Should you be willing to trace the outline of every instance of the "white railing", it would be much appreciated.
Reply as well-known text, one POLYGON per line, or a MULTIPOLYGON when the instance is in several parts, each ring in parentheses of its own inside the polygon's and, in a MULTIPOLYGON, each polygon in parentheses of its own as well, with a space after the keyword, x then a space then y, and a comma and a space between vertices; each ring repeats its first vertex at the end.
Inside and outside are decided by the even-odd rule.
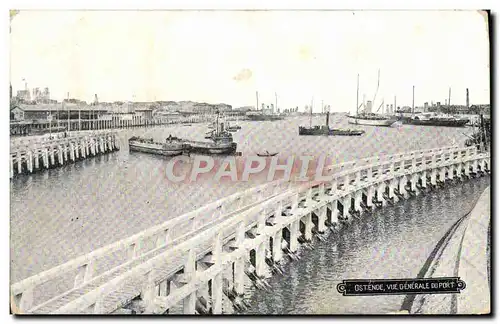
MULTIPOLYGON (((182 255, 197 246, 198 258, 202 257, 208 250, 217 235, 221 235, 224 243, 231 240, 242 225, 247 230, 257 225, 263 212, 274 211, 278 205, 284 208, 292 203, 297 195, 308 195, 312 186, 317 186, 319 182, 310 181, 296 188, 291 188, 286 191, 240 213, 234 215, 222 221, 215 220, 205 225, 205 230, 143 263, 86 294, 84 298, 80 297, 59 309, 57 313, 69 313, 78 311, 96 304, 105 297, 113 292, 118 291, 123 284, 136 278, 143 278, 151 269, 160 267, 173 257, 182 255)), ((440 162, 435 164, 431 163, 425 163, 418 168, 419 172, 452 164, 466 162, 477 157, 473 148, 458 148, 456 149, 443 150, 438 155, 440 162), (452 156, 453 160, 445 160, 446 155, 452 156)), ((431 158, 436 152, 428 152, 417 157, 414 153, 406 157, 400 157, 396 159, 389 158, 377 164, 371 164, 336 174, 334 180, 338 180, 347 175, 354 175, 359 172, 365 172, 381 165, 389 165, 389 167, 378 169, 383 172, 389 171, 392 163, 403 162, 413 162, 414 158, 431 158)), ((332 200, 341 198, 351 192, 341 190, 332 196, 332 200)), ((304 215, 296 215, 292 217, 286 217, 287 221, 281 224, 285 225, 295 221, 304 215)), ((410 168, 399 174, 410 174, 417 171, 417 169, 410 168)), ((387 181, 382 177, 374 177, 373 181, 387 181)), ((240 253, 247 253, 244 248, 240 253)), ((182 262, 177 267, 182 268, 182 262)), ((157 278, 156 283, 162 280, 157 278)))
MULTIPOLYGON (((107 266, 98 274, 96 263, 100 260, 112 257, 119 251, 127 252, 127 256, 124 262, 134 259, 181 238, 188 238, 202 228, 206 228, 210 221, 219 221, 225 217, 235 218, 240 214, 248 215, 246 212, 241 213, 242 209, 254 210, 260 206, 268 206, 267 201, 275 201, 276 195, 284 193, 302 194, 311 187, 313 181, 302 185, 297 189, 290 185, 284 192, 282 186, 286 183, 282 179, 240 192, 214 202, 188 213, 136 234, 130 237, 101 248, 48 270, 25 279, 11 286, 11 293, 19 303, 25 293, 31 296, 36 287, 73 271, 78 271, 73 287, 80 286, 112 268, 114 266, 107 266), (149 247, 145 244, 149 239, 149 247)), ((382 165, 389 165, 403 161, 404 164, 428 157, 459 152, 474 152, 469 148, 448 147, 404 153, 385 157, 381 156, 343 163, 326 167, 325 171, 335 174, 336 179, 354 176, 359 172, 367 174, 382 165)), ((281 201, 281 203, 292 204, 293 196, 287 196, 288 201, 281 201)))
POLYGON ((65 138, 64 133, 58 133, 52 134, 52 139, 49 134, 46 134, 38 136, 32 136, 20 138, 11 138, 10 147, 12 152, 22 147, 29 146, 41 146, 51 144, 64 143, 70 141, 83 139, 88 137, 97 136, 104 134, 109 135, 117 135, 116 131, 104 130, 98 131, 76 131, 68 132, 65 138))

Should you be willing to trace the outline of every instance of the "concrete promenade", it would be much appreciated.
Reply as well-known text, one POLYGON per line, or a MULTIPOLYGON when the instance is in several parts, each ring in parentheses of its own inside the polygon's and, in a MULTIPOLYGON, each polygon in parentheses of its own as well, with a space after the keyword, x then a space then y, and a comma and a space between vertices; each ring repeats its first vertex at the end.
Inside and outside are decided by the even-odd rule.
POLYGON ((488 314, 490 310, 489 247, 490 242, 489 231, 491 211, 490 202, 490 188, 488 187, 479 198, 471 212, 458 220, 437 245, 429 263, 424 266, 424 278, 449 277, 458 277, 466 283, 466 288, 461 290, 460 294, 428 294, 418 295, 411 299, 409 313, 414 314, 488 314))

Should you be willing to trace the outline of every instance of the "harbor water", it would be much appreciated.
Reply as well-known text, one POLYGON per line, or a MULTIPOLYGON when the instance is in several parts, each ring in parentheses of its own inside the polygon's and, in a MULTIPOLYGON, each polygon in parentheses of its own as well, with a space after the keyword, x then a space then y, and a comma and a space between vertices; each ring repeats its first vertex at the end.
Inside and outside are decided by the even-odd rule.
MULTIPOLYGON (((169 158, 137 153, 129 153, 126 140, 132 136, 143 136, 163 142, 168 135, 203 141, 209 123, 188 126, 180 125, 119 130, 120 151, 35 174, 22 176, 11 180, 11 256, 11 283, 15 282, 180 215, 235 192, 254 186, 265 179, 246 182, 215 182, 207 177, 196 182, 171 183, 164 174, 169 158)), ((401 203, 397 207, 380 210, 359 223, 354 223, 337 236, 336 244, 317 243, 315 249, 300 261, 287 267, 287 281, 279 277, 272 277, 273 293, 255 292, 249 299, 252 313, 359 313, 385 309, 385 300, 389 300, 386 308, 392 310, 397 296, 380 299, 362 299, 372 306, 368 307, 358 300, 338 296, 336 285, 340 279, 359 277, 375 278, 415 276, 430 250, 451 223, 462 215, 489 180, 474 180, 401 203)), ((331 127, 364 129, 366 133, 360 137, 324 137, 298 136, 298 125, 309 126, 309 117, 291 117, 280 121, 268 122, 239 121, 242 130, 232 134, 242 156, 238 160, 262 152, 279 152, 279 157, 328 154, 333 162, 351 161, 358 158, 452 145, 462 145, 471 129, 465 128, 430 127, 405 125, 400 128, 389 128, 348 125, 346 115, 332 115, 330 122, 331 127)), ((315 117, 312 124, 324 124, 324 117, 315 117)))
MULTIPOLYGON (((284 275, 275 275, 269 279, 269 291, 256 290, 252 287, 246 294, 246 300, 250 307, 244 314, 386 314, 399 311, 403 303, 404 295, 350 297, 344 296, 337 291, 337 285, 346 279, 395 279, 416 278, 419 272, 439 240, 456 221, 470 211, 479 197, 490 184, 488 176, 464 182, 446 185, 446 187, 378 210, 372 213, 363 215, 337 233, 332 233, 325 242, 318 241, 314 242, 312 251, 302 248, 299 261, 286 264, 284 275)), ((475 285, 472 281, 466 285, 475 285)))

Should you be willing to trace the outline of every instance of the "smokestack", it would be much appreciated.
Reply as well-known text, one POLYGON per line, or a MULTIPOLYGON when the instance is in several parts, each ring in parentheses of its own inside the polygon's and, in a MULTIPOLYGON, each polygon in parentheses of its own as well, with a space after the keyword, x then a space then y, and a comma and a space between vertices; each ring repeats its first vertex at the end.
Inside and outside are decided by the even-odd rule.
POLYGON ((412 114, 414 114, 414 100, 415 86, 413 86, 412 95, 412 114))
POLYGON ((467 87, 466 92, 466 107, 469 108, 469 90, 467 87))

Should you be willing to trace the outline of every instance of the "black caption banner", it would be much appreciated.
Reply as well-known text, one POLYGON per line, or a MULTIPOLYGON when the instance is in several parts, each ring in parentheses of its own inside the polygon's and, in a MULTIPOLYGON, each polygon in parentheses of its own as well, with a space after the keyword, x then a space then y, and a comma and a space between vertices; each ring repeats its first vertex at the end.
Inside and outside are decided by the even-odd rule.
POLYGON ((433 294, 458 293, 466 287, 465 282, 458 277, 442 277, 440 278, 403 279, 359 279, 345 280, 337 285, 337 291, 345 296, 361 296, 378 295, 421 294, 433 294))

